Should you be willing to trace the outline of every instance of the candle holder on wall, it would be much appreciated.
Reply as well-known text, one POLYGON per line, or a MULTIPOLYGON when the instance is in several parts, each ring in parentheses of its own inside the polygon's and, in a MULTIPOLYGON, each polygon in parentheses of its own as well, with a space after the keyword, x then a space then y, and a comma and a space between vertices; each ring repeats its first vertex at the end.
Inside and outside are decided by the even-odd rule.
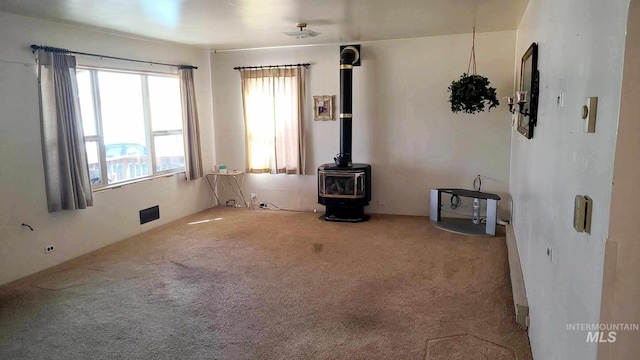
POLYGON ((516 91, 515 103, 514 101, 514 97, 507 97, 507 101, 509 106, 509 110, 513 115, 517 112, 522 115, 527 116, 531 116, 530 112, 526 105, 527 105, 527 91, 516 91))

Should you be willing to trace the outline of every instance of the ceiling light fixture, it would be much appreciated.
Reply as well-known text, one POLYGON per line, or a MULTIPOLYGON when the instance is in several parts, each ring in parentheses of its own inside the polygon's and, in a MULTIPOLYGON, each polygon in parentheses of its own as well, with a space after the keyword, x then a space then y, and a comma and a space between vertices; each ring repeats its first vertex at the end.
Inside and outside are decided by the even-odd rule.
POLYGON ((300 31, 288 32, 283 32, 283 34, 293 38, 302 39, 304 38, 315 37, 321 34, 321 33, 306 29, 307 25, 306 23, 296 23, 296 27, 298 27, 300 31))

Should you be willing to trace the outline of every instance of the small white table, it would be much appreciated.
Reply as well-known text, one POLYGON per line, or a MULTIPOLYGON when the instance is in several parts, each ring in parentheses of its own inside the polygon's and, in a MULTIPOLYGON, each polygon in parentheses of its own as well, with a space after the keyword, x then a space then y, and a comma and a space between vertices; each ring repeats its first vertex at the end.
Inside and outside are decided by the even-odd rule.
MULTIPOLYGON (((220 177, 227 178, 231 188, 244 205, 245 207, 249 207, 248 206, 243 193, 242 188, 244 181, 244 171, 236 170, 228 170, 226 173, 216 172, 209 173, 205 176, 208 182, 216 200, 218 205, 221 204, 218 196, 216 191, 219 181, 220 177), (237 193, 234 188, 234 184, 237 189, 237 193)), ((221 183, 224 189, 226 188, 224 181, 219 183, 221 183)))

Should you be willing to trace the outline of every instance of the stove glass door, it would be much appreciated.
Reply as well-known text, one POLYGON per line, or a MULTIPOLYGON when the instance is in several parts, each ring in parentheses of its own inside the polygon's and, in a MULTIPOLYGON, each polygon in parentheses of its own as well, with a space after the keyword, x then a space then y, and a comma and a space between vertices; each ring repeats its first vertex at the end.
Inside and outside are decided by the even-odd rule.
POLYGON ((365 195, 364 180, 365 172, 334 172, 320 171, 319 192, 320 196, 334 198, 363 198, 365 195))

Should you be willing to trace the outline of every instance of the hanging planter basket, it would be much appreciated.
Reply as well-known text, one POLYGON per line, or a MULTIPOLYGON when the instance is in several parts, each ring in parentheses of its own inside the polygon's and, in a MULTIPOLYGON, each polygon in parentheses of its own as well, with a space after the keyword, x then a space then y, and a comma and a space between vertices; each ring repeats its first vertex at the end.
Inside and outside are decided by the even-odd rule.
POLYGON ((461 112, 472 114, 482 112, 486 109, 489 110, 499 105, 499 101, 497 97, 496 89, 490 86, 490 82, 487 78, 476 73, 475 44, 475 27, 473 33, 473 42, 469 64, 468 71, 461 76, 459 80, 453 81, 448 88, 450 95, 449 100, 452 112, 456 113, 461 112))
POLYGON ((473 114, 483 112, 488 105, 488 110, 499 105, 495 88, 489 86, 490 82, 487 78, 480 75, 471 75, 464 73, 459 80, 452 82, 448 89, 450 93, 449 101, 451 105, 451 109, 453 113, 461 112, 473 114))

